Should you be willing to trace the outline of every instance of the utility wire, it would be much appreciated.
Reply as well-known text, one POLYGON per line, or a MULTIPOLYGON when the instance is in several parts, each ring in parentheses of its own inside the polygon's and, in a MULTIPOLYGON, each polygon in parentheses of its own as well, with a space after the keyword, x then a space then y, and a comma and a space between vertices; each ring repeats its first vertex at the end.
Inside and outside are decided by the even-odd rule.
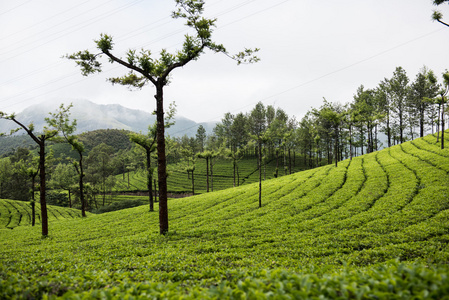
MULTIPOLYGON (((250 103, 230 111, 231 113, 235 113, 240 112, 244 109, 254 105, 259 102, 264 102, 275 97, 279 96, 312 83, 318 81, 331 75, 333 75, 368 61, 383 55, 387 53, 422 39, 446 29, 441 27, 440 29, 433 31, 402 43, 397 45, 393 47, 363 59, 355 62, 346 66, 335 70, 322 75, 292 87, 276 93, 255 102, 250 103)), ((200 125, 195 125, 173 133, 175 135, 187 131, 196 127, 200 125)), ((212 122, 220 117, 218 116, 202 123, 212 122)), ((277 101, 283 101, 281 99, 277 101)))
POLYGON ((0 16, 1 16, 10 12, 32 1, 30 0, 27 1, 22 3, 12 8, 1 13, 0 12, 0 16))
MULTIPOLYGON (((68 9, 53 15, 43 20, 33 24, 27 27, 15 32, 11 33, 8 35, 1 37, 4 39, 8 38, 24 31, 29 30, 29 29, 37 26, 43 23, 45 23, 54 18, 64 14, 67 12, 73 11, 74 9, 83 5, 89 2, 89 0, 88 0, 84 2, 76 5, 68 9)), ((39 34, 43 32, 47 30, 45 30, 43 31, 36 34, 39 34)), ((59 24, 52 26, 52 29, 54 26, 58 26, 59 24)), ((66 19, 63 23, 67 21, 66 19)))
MULTIPOLYGON (((90 26, 90 25, 110 16, 120 11, 136 4, 143 1, 144 0, 138 0, 128 4, 124 5, 114 10, 96 17, 91 22, 87 23, 83 23, 83 25, 70 31, 67 34, 66 29, 65 29, 52 34, 46 37, 47 38, 59 34, 63 33, 62 34, 52 39, 42 43, 34 47, 28 49, 24 51, 17 53, 14 55, 8 58, 1 61, 0 62, 4 62, 11 59, 27 53, 62 37, 68 34, 70 34, 86 27, 90 26)), ((17 49, 13 49, 4 53, 0 54, 0 56, 13 52, 16 52, 17 49)), ((35 43, 36 42, 32 42, 31 44, 35 43)))
MULTIPOLYGON (((0 103, 10 100, 13 98, 44 87, 56 82, 60 81, 71 76, 76 76, 77 72, 73 72, 68 75, 58 79, 52 81, 43 85, 39 86, 33 88, 16 95, 10 97, 5 99, 0 100, 0 103)), ((150 45, 165 39, 183 32, 188 31, 184 28, 171 32, 163 36, 157 38, 149 42, 145 43, 142 47, 150 45)), ((57 66, 61 63, 57 63, 52 65, 28 74, 29 75, 22 75, 18 77, 11 79, 4 83, 0 84, 2 86, 15 80, 25 78, 33 75, 37 73, 42 70, 46 70, 57 66)), ((231 12, 248 4, 257 0, 250 0, 243 3, 237 5, 219 13, 215 16, 221 16, 231 12)), ((170 22, 166 22, 161 25, 167 24, 173 21, 173 19, 169 17, 165 17, 148 25, 144 27, 146 27, 150 25, 155 24, 166 19, 170 19, 170 22)), ((236 21, 240 21, 247 17, 243 17, 236 21)), ((160 25, 152 28, 153 29, 162 26, 160 25)), ((129 37, 127 37, 120 40, 119 41, 125 40, 129 37)), ((266 11, 267 9, 261 10, 266 11)), ((177 43, 178 46, 180 43, 177 43)), ((287 1, 281 2, 283 3, 287 1)))

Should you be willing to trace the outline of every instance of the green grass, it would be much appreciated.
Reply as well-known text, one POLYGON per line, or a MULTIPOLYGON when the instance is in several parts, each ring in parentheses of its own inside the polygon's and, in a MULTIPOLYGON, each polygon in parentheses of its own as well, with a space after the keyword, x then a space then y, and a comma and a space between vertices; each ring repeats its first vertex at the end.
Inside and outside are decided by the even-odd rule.
MULTIPOLYGON (((216 159, 213 168, 213 183, 210 177, 210 190, 217 191, 233 187, 234 184, 232 160, 216 159)), ((189 194, 192 190, 192 182, 186 171, 177 164, 170 164, 168 167, 168 176, 167 183, 169 193, 182 194, 189 194)), ((146 173, 140 170, 129 173, 129 186, 128 183, 128 173, 115 176, 117 180, 115 191, 147 191, 146 180, 146 173)), ((256 158, 244 158, 239 163, 240 185, 245 185, 259 181, 256 158)), ((195 182, 195 194, 205 193, 207 189, 206 182, 206 164, 204 159, 198 159, 196 163, 196 169, 194 174, 195 182)), ((275 159, 271 159, 267 163, 264 169, 263 174, 264 178, 269 179, 273 179, 276 168, 276 163, 275 159)), ((304 170, 298 156, 294 165, 292 161, 292 173, 304 170)), ((279 158, 279 167, 278 176, 285 176, 282 158, 279 158)), ((157 171, 155 171, 153 176, 157 176, 157 171)))
MULTIPOLYGON (((32 210, 30 202, 12 200, 0 199, 0 230, 5 228, 12 229, 18 226, 28 226, 32 224, 32 210)), ((57 206, 48 205, 47 210, 48 218, 50 222, 61 220, 66 220, 81 217, 81 211, 76 209, 64 208, 57 206)), ((35 222, 37 225, 41 224, 41 209, 40 204, 36 201, 35 208, 35 222)))
POLYGON ((85 218, 53 222, 50 227, 50 237, 41 239, 39 228, 26 226, 0 231, 0 298, 21 298, 120 299, 128 297, 147 299, 310 299, 419 299, 424 298, 447 299, 449 290, 449 150, 441 150, 432 136, 342 162, 336 167, 330 165, 263 182, 263 207, 258 209, 258 184, 252 184, 187 198, 169 200, 170 231, 166 236, 159 236, 158 213, 148 211, 147 205, 85 218))

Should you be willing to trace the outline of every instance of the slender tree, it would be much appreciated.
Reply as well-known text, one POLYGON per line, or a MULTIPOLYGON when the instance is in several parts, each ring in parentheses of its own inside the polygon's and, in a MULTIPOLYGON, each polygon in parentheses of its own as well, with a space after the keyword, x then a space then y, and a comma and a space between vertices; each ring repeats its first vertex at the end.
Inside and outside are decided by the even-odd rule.
POLYGON ((258 102, 253 110, 251 111, 249 119, 249 127, 252 139, 257 143, 257 150, 259 178, 259 208, 262 207, 262 148, 266 138, 265 134, 267 129, 266 118, 266 110, 262 102, 258 102))
POLYGON ((39 166, 40 188, 41 221, 42 225, 42 234, 44 237, 48 236, 48 220, 46 200, 46 151, 45 153, 46 145, 46 141, 55 137, 58 133, 57 129, 44 127, 43 134, 38 134, 34 132, 34 126, 35 125, 31 124, 27 126, 17 120, 15 114, 9 115, 3 112, 0 112, 0 119, 5 119, 10 120, 17 124, 20 127, 10 132, 12 133, 17 131, 23 128, 26 132, 39 147, 39 166))
POLYGON ((415 80, 411 83, 410 87, 409 108, 410 113, 418 120, 418 124, 420 129, 420 137, 423 137, 425 132, 425 127, 427 115, 430 105, 429 101, 425 101, 425 99, 430 98, 434 98, 438 91, 438 86, 436 83, 437 81, 432 71, 424 67, 416 76, 415 80))
POLYGON ((104 143, 101 143, 93 148, 89 153, 87 160, 88 166, 86 173, 87 173, 87 178, 90 182, 99 187, 102 194, 102 205, 105 206, 106 202, 106 194, 107 190, 111 188, 113 184, 112 180, 114 168, 113 161, 114 148, 104 143))
MULTIPOLYGON (((150 211, 154 211, 153 186, 153 175, 154 169, 151 164, 151 157, 152 153, 156 150, 156 130, 157 124, 155 124, 148 126, 148 134, 144 135, 139 133, 130 133, 129 137, 131 141, 140 146, 145 150, 146 158, 147 184, 148 191, 149 195, 149 201, 150 211)), ((168 128, 175 124, 174 118, 176 111, 176 106, 173 101, 170 105, 169 111, 165 117, 165 128, 168 128)))
POLYGON ((83 76, 102 71, 102 65, 98 59, 102 56, 106 56, 111 63, 117 63, 129 69, 129 73, 121 77, 109 78, 110 82, 140 89, 150 82, 155 87, 156 93, 155 97, 156 101, 158 173, 159 197, 159 213, 160 233, 165 235, 168 231, 167 184, 166 160, 163 95, 164 88, 169 82, 169 76, 173 70, 184 66, 190 62, 196 60, 208 49, 216 53, 222 53, 236 60, 238 64, 255 62, 259 59, 254 55, 259 49, 247 49, 235 55, 230 55, 223 45, 213 42, 212 37, 213 30, 216 26, 216 19, 207 19, 202 16, 204 9, 205 0, 175 0, 177 8, 171 15, 176 19, 180 18, 186 20, 186 26, 193 30, 193 35, 185 35, 182 49, 172 54, 163 49, 158 59, 153 58, 151 51, 143 49, 139 54, 134 50, 129 50, 125 60, 112 53, 114 45, 112 37, 106 34, 101 34, 99 40, 95 41, 99 53, 92 53, 87 50, 66 56, 76 61, 81 68, 83 76))
POLYGON ((78 182, 80 197, 82 216, 86 218, 86 213, 87 205, 85 197, 84 184, 84 179, 85 175, 84 170, 84 164, 83 157, 85 150, 84 144, 80 141, 74 133, 76 131, 77 121, 73 120, 70 124, 70 110, 73 105, 71 104, 66 107, 62 104, 61 104, 57 112, 51 114, 51 118, 47 118, 46 121, 61 132, 61 137, 57 141, 61 142, 64 141, 71 145, 73 150, 78 154, 78 161, 74 161, 73 164, 78 175, 78 182))
POLYGON ((72 208, 72 203, 71 196, 72 188, 76 183, 76 178, 77 176, 75 168, 69 164, 65 164, 59 163, 56 167, 51 179, 49 183, 53 188, 66 190, 68 193, 69 207, 72 208))
POLYGON ((397 67, 390 81, 390 88, 392 103, 392 110, 395 114, 398 121, 399 138, 399 142, 402 143, 405 141, 404 130, 407 126, 406 111, 407 113, 407 99, 409 87, 408 85, 409 81, 405 71, 402 67, 397 67))
POLYGON ((437 99, 437 103, 442 106, 441 107, 441 149, 444 149, 444 145, 445 115, 445 108, 444 106, 447 101, 447 97, 446 97, 449 91, 449 72, 445 71, 447 72, 443 74, 443 84, 441 90, 439 91, 439 95, 440 95, 437 99))

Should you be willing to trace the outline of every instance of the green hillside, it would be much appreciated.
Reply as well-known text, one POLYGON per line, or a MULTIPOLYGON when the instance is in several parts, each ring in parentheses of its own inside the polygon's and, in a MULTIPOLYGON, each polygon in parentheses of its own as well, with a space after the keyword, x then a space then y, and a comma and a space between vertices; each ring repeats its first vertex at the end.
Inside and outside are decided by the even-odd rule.
MULTIPOLYGON (((231 160, 223 159, 216 159, 213 168, 213 183, 210 177, 210 190, 217 191, 233 187, 234 180, 233 175, 233 165, 231 160)), ((192 187, 192 182, 186 171, 184 171, 185 167, 177 164, 169 164, 168 169, 169 175, 167 179, 168 191, 171 193, 191 193, 192 187)), ((116 191, 147 191, 147 183, 146 172, 141 170, 130 172, 128 185, 128 173, 115 176, 117 180, 115 188, 116 191)), ((257 157, 248 157, 239 161, 239 184, 243 185, 258 182, 259 176, 257 166, 257 157)), ((205 193, 207 189, 206 182, 206 164, 205 160, 200 159, 196 161, 194 177, 195 181, 195 194, 205 193)), ((264 167, 263 176, 267 179, 273 179, 276 169, 276 160, 273 158, 266 162, 264 167)), ((300 163, 300 159, 298 156, 293 164, 292 162, 292 173, 303 170, 304 166, 300 163)), ((282 163, 282 158, 279 158, 278 177, 285 176, 282 163)), ((157 171, 156 169, 153 176, 157 176, 157 171)))
MULTIPOLYGON (((30 202, 21 201, 0 199, 0 229, 7 228, 12 229, 18 226, 27 226, 32 224, 32 210, 30 202)), ((81 217, 81 211, 76 209, 65 208, 57 206, 49 205, 47 207, 49 221, 66 220, 81 217)), ((40 212, 41 208, 39 203, 36 201, 35 208, 35 223, 39 228, 41 217, 40 212)))
POLYGON ((1 230, 0 257, 0 298, 39 298, 47 294, 51 299, 60 296, 69 299, 122 299, 127 297, 135 299, 319 299, 446 299, 449 291, 449 150, 440 150, 432 135, 424 138, 342 162, 336 167, 330 165, 263 182, 263 208, 258 208, 258 184, 253 184, 188 198, 169 200, 170 231, 167 236, 159 236, 158 214, 149 212, 146 206, 50 224, 50 238, 42 239, 38 228, 20 226, 12 230, 1 230))

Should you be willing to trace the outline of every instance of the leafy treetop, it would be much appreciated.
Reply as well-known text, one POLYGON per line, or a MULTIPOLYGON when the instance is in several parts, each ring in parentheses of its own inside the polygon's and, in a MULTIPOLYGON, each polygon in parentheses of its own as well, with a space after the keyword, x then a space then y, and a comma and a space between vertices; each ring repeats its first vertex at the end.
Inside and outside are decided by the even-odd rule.
POLYGON ((128 50, 125 59, 119 58, 111 53, 114 47, 113 38, 109 35, 105 34, 101 34, 99 40, 95 40, 96 46, 102 52, 96 54, 92 53, 87 50, 81 51, 65 57, 75 60, 80 67, 84 76, 102 71, 102 65, 98 58, 102 55, 106 55, 109 59, 111 63, 115 62, 125 66, 130 70, 128 74, 121 77, 115 77, 107 79, 113 84, 119 84, 140 89, 149 82, 157 86, 158 82, 164 85, 168 84, 170 72, 176 68, 184 66, 190 61, 198 59, 205 49, 211 50, 217 53, 222 53, 237 61, 238 64, 256 62, 260 59, 254 55, 260 49, 247 49, 235 55, 230 55, 223 45, 215 43, 211 38, 214 26, 216 28, 216 19, 207 19, 202 16, 204 8, 204 0, 175 0, 178 9, 172 12, 172 17, 175 19, 181 18, 186 20, 185 25, 195 30, 195 35, 186 34, 182 49, 174 53, 170 53, 163 49, 161 50, 159 58, 154 59, 150 50, 143 49, 138 52, 133 49, 128 50))

